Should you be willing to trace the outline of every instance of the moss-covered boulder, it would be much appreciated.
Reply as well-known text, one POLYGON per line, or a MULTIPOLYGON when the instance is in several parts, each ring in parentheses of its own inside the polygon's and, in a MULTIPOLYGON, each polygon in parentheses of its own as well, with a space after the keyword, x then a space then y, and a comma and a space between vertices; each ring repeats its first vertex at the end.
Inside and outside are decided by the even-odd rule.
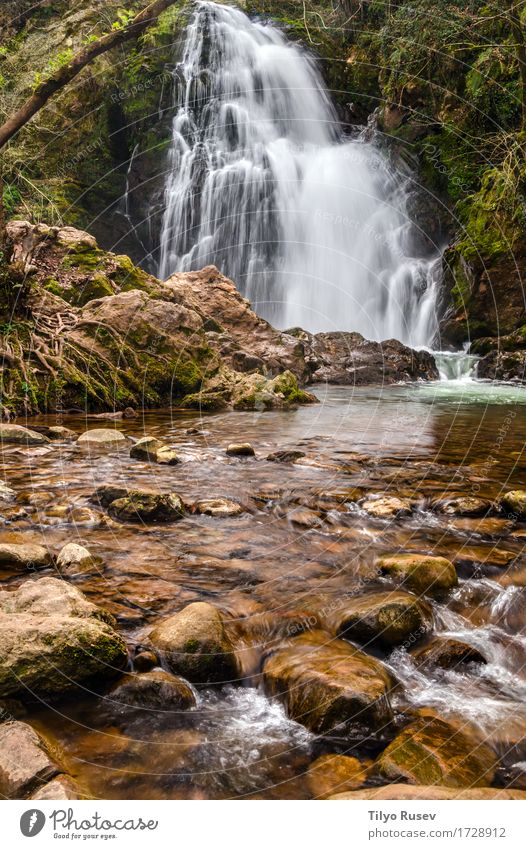
POLYGON ((495 774, 497 759, 492 749, 486 744, 467 731, 440 719, 428 717, 422 717, 404 729, 378 758, 376 765, 380 775, 394 782, 405 781, 410 784, 423 785, 439 785, 449 787, 474 787, 491 785, 495 774))
POLYGON ((333 614, 332 628, 338 636, 367 645, 372 644, 388 649, 408 641, 415 642, 422 638, 431 628, 432 612, 428 604, 410 593, 399 591, 392 592, 377 592, 349 599, 333 614))
POLYGON ((160 623, 149 633, 149 639, 153 647, 162 654, 164 661, 172 671, 183 676, 193 683, 225 683, 239 678, 238 666, 232 642, 227 634, 221 613, 213 605, 203 602, 197 602, 187 606, 183 610, 160 623))
POLYGON ((393 718, 388 695, 393 684, 390 675, 379 661, 354 648, 342 640, 333 639, 327 632, 313 631, 294 638, 284 647, 277 650, 265 663, 263 669, 263 678, 268 694, 284 702, 288 715, 317 734, 327 734, 351 725, 356 728, 375 729, 383 728, 393 718))
POLYGON ((86 600, 82 593, 63 581, 48 577, 27 581, 15 592, 0 592, 0 697, 16 695, 36 696, 45 695, 58 695, 80 686, 113 677, 122 669, 128 659, 125 643, 113 627, 113 620, 99 608, 86 600))
POLYGON ((457 585, 458 579, 454 565, 447 558, 408 553, 395 554, 383 556, 377 560, 377 565, 381 573, 390 577, 393 581, 407 589, 419 594, 440 598, 457 585))

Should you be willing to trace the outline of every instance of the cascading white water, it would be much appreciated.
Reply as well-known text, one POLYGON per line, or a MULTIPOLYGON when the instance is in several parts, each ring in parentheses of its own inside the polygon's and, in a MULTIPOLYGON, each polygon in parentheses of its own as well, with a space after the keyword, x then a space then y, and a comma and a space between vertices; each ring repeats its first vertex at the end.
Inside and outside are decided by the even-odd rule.
POLYGON ((159 275, 164 279, 176 270, 193 270, 212 263, 234 280, 259 313, 281 327, 299 325, 309 330, 357 330, 370 339, 396 338, 414 346, 431 344, 436 332, 437 260, 414 255, 415 229, 407 213, 409 180, 391 166, 383 153, 366 138, 346 140, 323 83, 311 58, 272 26, 252 21, 236 8, 200 1, 189 25, 183 58, 174 71, 175 112, 161 241, 159 275))

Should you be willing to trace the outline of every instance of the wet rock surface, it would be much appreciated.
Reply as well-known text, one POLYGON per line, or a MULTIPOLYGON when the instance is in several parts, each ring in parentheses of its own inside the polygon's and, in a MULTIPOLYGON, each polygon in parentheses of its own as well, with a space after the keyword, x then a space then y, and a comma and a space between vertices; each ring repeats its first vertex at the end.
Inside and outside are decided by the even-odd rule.
POLYGON ((389 674, 380 662, 340 640, 331 639, 330 635, 324 632, 312 632, 292 639, 286 648, 279 650, 266 661, 263 670, 265 685, 270 695, 284 701, 289 716, 317 734, 325 734, 338 729, 342 730, 348 722, 364 728, 378 728, 389 722, 391 715, 388 696, 392 683, 389 674))
POLYGON ((388 648, 401 644, 410 639, 417 640, 427 633, 431 628, 432 616, 431 608, 415 596, 404 592, 381 592, 373 593, 344 602, 333 618, 332 626, 337 635, 367 646, 372 644, 388 648))
POLYGON ((56 762, 51 757, 48 744, 43 739, 31 726, 24 722, 14 721, 0 725, 0 794, 5 798, 20 799, 38 785, 47 782, 60 771, 56 762))

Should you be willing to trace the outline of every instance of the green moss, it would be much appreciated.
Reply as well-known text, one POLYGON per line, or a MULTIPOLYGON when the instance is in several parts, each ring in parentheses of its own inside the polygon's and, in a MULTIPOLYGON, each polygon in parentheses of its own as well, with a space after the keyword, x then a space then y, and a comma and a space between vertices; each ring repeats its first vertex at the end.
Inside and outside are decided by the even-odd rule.
POLYGON ((139 289, 145 291, 150 291, 152 288, 149 275, 141 269, 134 265, 131 259, 125 255, 117 255, 112 258, 116 265, 116 269, 111 272, 111 277, 123 292, 135 289, 139 289))
POLYGON ((84 244, 78 244, 73 246, 68 246, 67 252, 62 261, 61 266, 64 270, 73 269, 83 271, 94 271, 104 266, 105 253, 101 250, 84 244))

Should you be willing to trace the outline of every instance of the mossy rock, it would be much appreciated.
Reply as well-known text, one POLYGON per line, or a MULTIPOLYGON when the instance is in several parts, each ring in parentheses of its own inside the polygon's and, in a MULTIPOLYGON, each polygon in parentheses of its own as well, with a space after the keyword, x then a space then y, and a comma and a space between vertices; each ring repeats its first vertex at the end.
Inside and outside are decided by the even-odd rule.
POLYGON ((238 665, 232 644, 226 632, 221 614, 213 605, 203 602, 197 602, 187 606, 183 610, 157 625, 150 633, 149 639, 154 648, 160 652, 169 668, 194 683, 226 683, 239 677, 238 665))
POLYGON ((410 784, 433 786, 438 785, 448 787, 474 787, 491 785, 494 778, 497 761, 495 754, 491 748, 468 732, 440 719, 431 717, 422 717, 404 729, 378 758, 376 765, 379 774, 390 781, 396 782, 405 781, 410 784))
POLYGON ((458 584, 458 579, 454 565, 447 558, 408 553, 404 553, 382 556, 377 562, 378 567, 382 574, 387 575, 400 585, 416 593, 430 596, 434 598, 441 598, 458 584))
POLYGON ((367 645, 372 644, 388 649, 406 643, 411 644, 421 639, 431 629, 432 613, 430 606, 410 593, 396 591, 372 593, 347 600, 334 615, 332 625, 333 629, 338 636, 367 645))

